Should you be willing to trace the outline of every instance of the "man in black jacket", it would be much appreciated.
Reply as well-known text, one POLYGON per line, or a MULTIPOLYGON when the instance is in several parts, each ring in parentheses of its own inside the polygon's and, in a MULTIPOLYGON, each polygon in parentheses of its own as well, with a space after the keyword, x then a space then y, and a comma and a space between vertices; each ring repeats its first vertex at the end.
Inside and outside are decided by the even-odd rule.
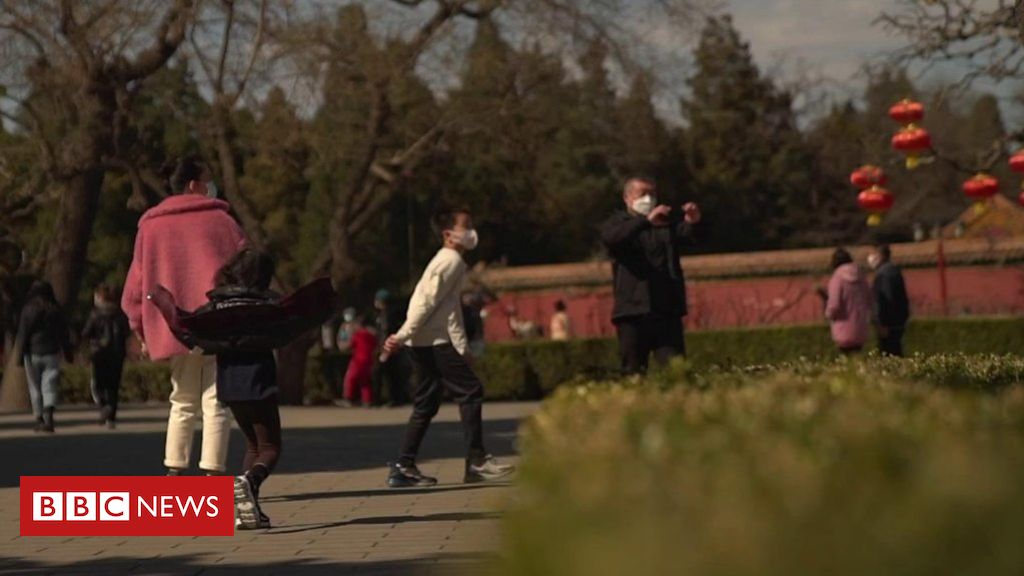
POLYGON ((701 218, 699 209, 695 203, 684 204, 681 216, 666 205, 658 205, 655 183, 647 178, 631 178, 625 183, 623 195, 626 210, 613 215, 602 227, 602 240, 613 259, 614 306, 613 321, 617 328, 622 368, 625 373, 642 373, 646 371, 650 354, 654 353, 657 363, 665 363, 673 356, 686 354, 682 319, 687 313, 685 285, 679 252, 682 246, 692 235, 692 228, 701 218))
POLYGON ((891 262, 891 248, 884 243, 876 246, 868 257, 868 265, 875 270, 873 285, 873 293, 875 305, 874 322, 878 336, 879 350, 885 354, 899 357, 903 355, 902 340, 909 317, 909 302, 902 273, 899 267, 891 262))

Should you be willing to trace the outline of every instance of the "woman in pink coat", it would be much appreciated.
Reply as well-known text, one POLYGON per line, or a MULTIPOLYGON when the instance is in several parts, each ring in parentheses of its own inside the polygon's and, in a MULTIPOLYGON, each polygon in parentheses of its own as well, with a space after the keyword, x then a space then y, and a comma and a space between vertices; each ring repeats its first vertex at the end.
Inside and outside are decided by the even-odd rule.
POLYGON ((215 381, 216 375, 215 357, 191 352, 174 337, 157 307, 144 299, 158 284, 167 288, 181 308, 194 310, 207 302, 206 293, 213 289, 215 273, 246 243, 240 227, 229 213, 229 204, 215 198, 216 192, 204 164, 196 157, 186 157, 179 161, 170 181, 173 194, 145 213, 139 222, 132 262, 128 272, 122 299, 122 307, 134 332, 143 344, 143 349, 152 360, 170 360, 172 387, 164 463, 170 475, 177 475, 190 466, 194 430, 199 418, 203 421, 202 452, 198 467, 209 474, 225 472, 230 421, 224 408, 217 401, 215 381))
POLYGON ((828 286, 825 315, 831 324, 831 336, 839 350, 845 354, 859 352, 865 344, 868 337, 872 313, 872 298, 870 288, 861 269, 855 264, 849 252, 839 247, 834 253, 832 259, 833 272, 828 286))

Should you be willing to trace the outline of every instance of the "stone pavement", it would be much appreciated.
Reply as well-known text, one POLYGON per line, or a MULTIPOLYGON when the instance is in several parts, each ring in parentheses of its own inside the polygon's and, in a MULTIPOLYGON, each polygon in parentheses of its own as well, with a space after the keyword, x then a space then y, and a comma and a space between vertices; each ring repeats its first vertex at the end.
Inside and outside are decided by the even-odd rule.
MULTIPOLYGON (((123 409, 119 429, 110 432, 96 425, 93 410, 69 409, 57 413, 58 432, 53 435, 32 434, 30 416, 0 414, 0 532, 0 574, 161 574, 244 575, 286 574, 291 576, 349 574, 369 575, 484 574, 483 562, 497 550, 499 513, 509 485, 462 485, 462 436, 456 407, 446 404, 435 421, 420 453, 423 472, 440 477, 439 487, 426 489, 389 490, 385 486, 385 463, 397 453, 409 409, 360 410, 329 407, 283 408, 284 448, 278 471, 264 484, 262 502, 274 525, 272 529, 217 538, 19 538, 18 477, 24 475, 161 475, 167 406, 140 406, 123 409)), ((504 461, 516 461, 514 443, 519 422, 537 407, 532 403, 485 404, 485 427, 488 449, 504 461)), ((235 473, 245 445, 237 429, 232 434, 229 468, 235 473)))

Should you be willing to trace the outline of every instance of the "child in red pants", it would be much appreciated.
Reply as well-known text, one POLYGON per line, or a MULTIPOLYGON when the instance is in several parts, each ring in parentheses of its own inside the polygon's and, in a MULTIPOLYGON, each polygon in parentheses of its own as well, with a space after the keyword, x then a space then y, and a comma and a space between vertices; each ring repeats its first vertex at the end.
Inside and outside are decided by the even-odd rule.
POLYGON ((365 317, 358 319, 358 327, 352 336, 349 348, 351 352, 351 356, 344 382, 343 396, 346 401, 353 403, 360 402, 365 406, 369 406, 373 403, 372 392, 372 375, 374 363, 373 356, 378 344, 377 336, 368 328, 365 317))

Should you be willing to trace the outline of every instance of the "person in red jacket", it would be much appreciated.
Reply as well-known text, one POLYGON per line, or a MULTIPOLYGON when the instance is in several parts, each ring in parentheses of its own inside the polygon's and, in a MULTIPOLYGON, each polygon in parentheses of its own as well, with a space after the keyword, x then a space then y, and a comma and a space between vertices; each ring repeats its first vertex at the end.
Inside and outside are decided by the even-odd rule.
POLYGON ((185 157, 178 161, 170 180, 172 195, 146 212, 139 221, 132 262, 128 271, 121 303, 132 330, 142 343, 144 352, 153 360, 168 360, 171 368, 171 390, 164 463, 170 475, 178 475, 189 468, 195 427, 202 418, 202 452, 198 467, 208 474, 225 473, 231 420, 225 409, 216 399, 216 366, 213 357, 192 352, 175 337, 157 308, 146 301, 144 297, 159 285, 164 286, 183 309, 194 310, 207 302, 207 293, 214 288, 214 277, 218 270, 246 244, 245 234, 230 214, 228 203, 215 198, 216 192, 206 165, 198 157, 185 157))
POLYGON ((369 328, 365 317, 360 317, 357 321, 357 329, 351 337, 348 349, 351 353, 351 357, 345 377, 343 394, 344 400, 351 404, 361 403, 365 407, 373 404, 372 380, 374 361, 374 354, 378 345, 378 339, 375 333, 369 328))

